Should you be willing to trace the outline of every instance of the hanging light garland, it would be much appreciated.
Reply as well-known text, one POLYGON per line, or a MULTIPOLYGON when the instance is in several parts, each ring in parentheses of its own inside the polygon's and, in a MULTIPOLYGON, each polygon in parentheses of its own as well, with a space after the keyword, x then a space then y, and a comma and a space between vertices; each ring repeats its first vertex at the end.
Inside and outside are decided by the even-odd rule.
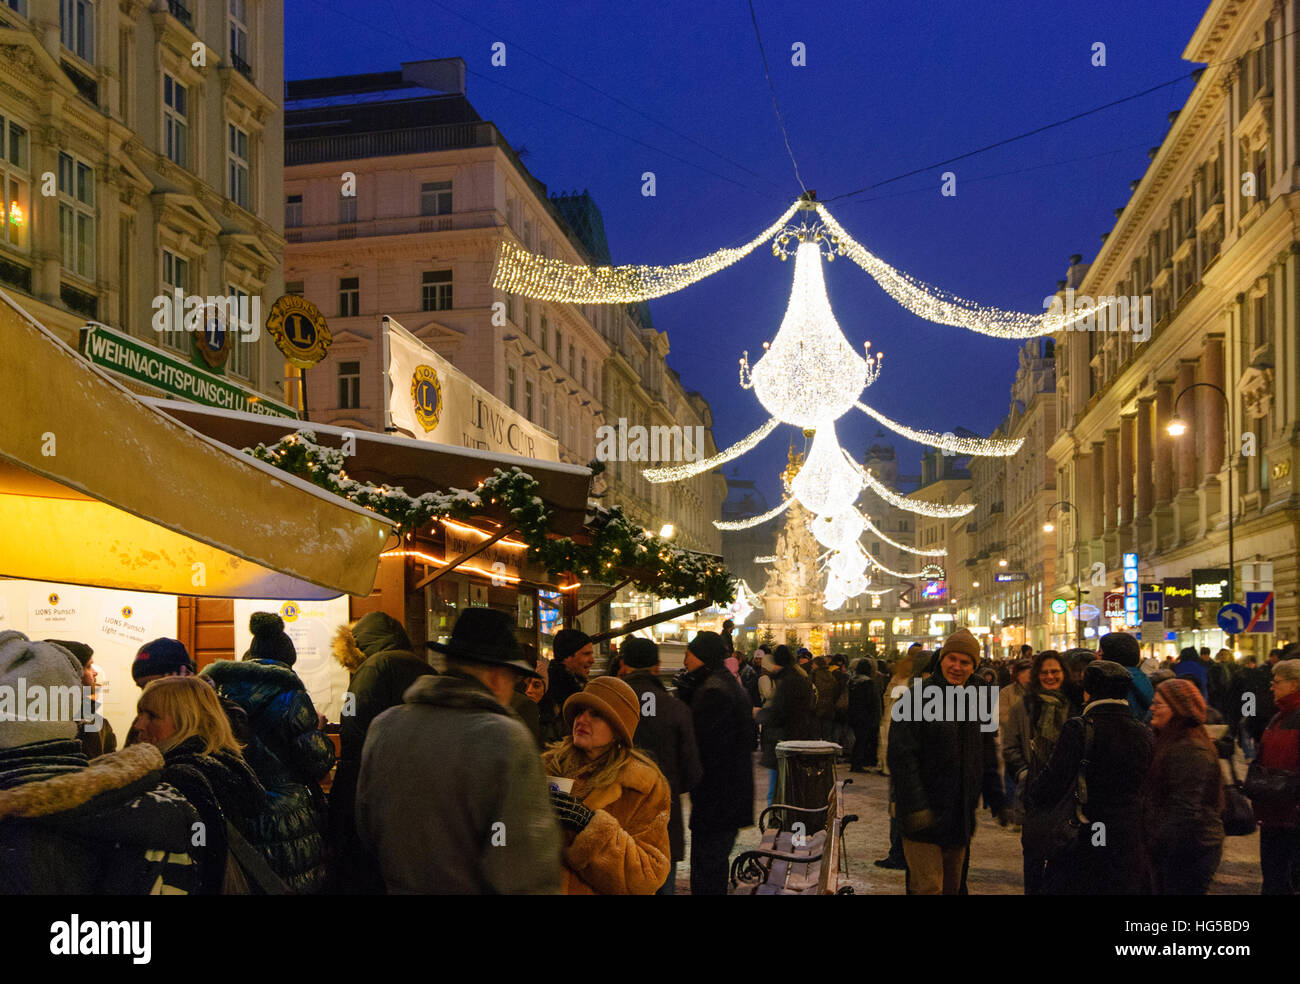
POLYGON ((675 465, 643 470, 642 474, 652 485, 678 481, 710 471, 744 454, 758 444, 775 429, 779 422, 775 419, 771 419, 758 429, 725 450, 707 459, 675 465))
POLYGON ((919 556, 947 556, 946 548, 940 548, 925 550, 911 547, 894 540, 873 524, 869 516, 864 518, 864 529, 874 533, 884 542, 899 550, 919 556))
POLYGON ((933 518, 954 518, 967 515, 975 509, 975 504, 951 505, 910 499, 899 495, 891 490, 872 475, 869 469, 865 469, 845 453, 845 458, 861 475, 866 485, 885 501, 905 511, 933 518))
POLYGON ((1051 315, 1019 312, 978 304, 926 283, 892 267, 857 243, 834 219, 820 202, 815 208, 826 227, 839 243, 842 252, 861 267, 901 306, 925 320, 963 328, 992 336, 1006 338, 1027 338, 1050 334, 1063 329, 1085 315, 1082 311, 1067 319, 1058 312, 1051 315))
POLYGON ((783 512, 791 506, 793 499, 786 499, 776 507, 760 515, 742 520, 730 521, 712 521, 716 529, 727 531, 741 530, 754 527, 766 522, 783 512))
POLYGON ((728 267, 748 255, 779 232, 800 207, 796 202, 774 223, 749 242, 737 248, 725 248, 693 261, 665 266, 634 265, 594 267, 571 264, 532 253, 513 243, 503 242, 499 248, 493 282, 495 288, 516 295, 541 300, 581 304, 625 304, 649 300, 675 292, 728 267))
POLYGON ((826 292, 821 263, 823 246, 829 246, 833 258, 835 246, 824 237, 820 227, 802 228, 783 233, 774 245, 774 252, 783 258, 788 254, 784 244, 789 237, 798 237, 793 284, 784 318, 774 339, 764 345, 765 352, 751 370, 747 351, 740 361, 741 388, 753 388, 757 400, 778 420, 806 429, 839 418, 852 407, 862 391, 879 377, 881 356, 871 357, 869 341, 865 346, 866 358, 860 357, 848 343, 834 316, 826 292))
POLYGON ((930 568, 925 568, 920 571, 912 573, 905 573, 896 571, 887 567, 867 551, 862 551, 869 563, 874 569, 878 569, 902 580, 910 580, 919 579, 925 577, 925 571, 930 568))
POLYGON ((991 457, 995 456, 1010 457, 1017 453, 1024 443, 1024 439, 991 439, 959 437, 955 435, 915 429, 892 420, 873 408, 859 401, 855 404, 857 408, 883 425, 904 437, 915 442, 928 445, 954 454, 991 457))

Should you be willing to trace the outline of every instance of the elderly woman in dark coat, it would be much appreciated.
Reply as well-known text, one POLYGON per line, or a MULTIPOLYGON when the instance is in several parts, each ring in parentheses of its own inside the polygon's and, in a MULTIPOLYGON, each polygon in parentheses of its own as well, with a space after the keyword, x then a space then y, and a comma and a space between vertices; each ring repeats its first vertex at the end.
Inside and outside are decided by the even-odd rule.
POLYGON ((1206 895, 1221 858, 1224 833, 1222 821, 1223 782, 1215 747, 1205 728, 1206 703, 1195 683, 1189 679, 1172 679, 1159 684, 1151 705, 1151 725, 1157 736, 1152 764, 1145 785, 1145 825, 1153 892, 1160 895, 1206 895))

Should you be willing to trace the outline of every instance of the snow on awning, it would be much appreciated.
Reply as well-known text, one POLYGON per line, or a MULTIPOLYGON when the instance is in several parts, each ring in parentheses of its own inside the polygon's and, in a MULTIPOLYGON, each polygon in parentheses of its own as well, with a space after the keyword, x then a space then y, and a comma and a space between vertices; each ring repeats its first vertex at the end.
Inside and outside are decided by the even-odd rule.
POLYGON ((209 439, 156 410, 84 360, 0 290, 0 558, 0 576, 184 595, 312 600, 371 593, 380 553, 393 532, 389 521, 209 439))

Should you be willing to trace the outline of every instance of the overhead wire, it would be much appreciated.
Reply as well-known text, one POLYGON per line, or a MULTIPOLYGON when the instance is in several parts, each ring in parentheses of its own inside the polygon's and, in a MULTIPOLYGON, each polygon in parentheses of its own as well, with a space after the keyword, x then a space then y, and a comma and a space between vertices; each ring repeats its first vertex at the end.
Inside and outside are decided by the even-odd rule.
POLYGON ((782 134, 786 149, 793 167, 796 179, 805 195, 809 192, 800 175, 798 164, 792 149, 787 128, 780 108, 774 84, 762 42, 758 24, 752 0, 748 0, 748 4, 755 36, 772 100, 773 108, 782 134))

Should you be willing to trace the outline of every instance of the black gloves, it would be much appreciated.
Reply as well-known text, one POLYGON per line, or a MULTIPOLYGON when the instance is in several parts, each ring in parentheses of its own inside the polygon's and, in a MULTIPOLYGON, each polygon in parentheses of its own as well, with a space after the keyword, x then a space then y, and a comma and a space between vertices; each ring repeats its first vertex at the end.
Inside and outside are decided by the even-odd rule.
POLYGON ((590 810, 577 799, 570 795, 553 789, 550 794, 553 807, 562 826, 571 831, 578 833, 585 829, 594 815, 594 811, 590 810))

